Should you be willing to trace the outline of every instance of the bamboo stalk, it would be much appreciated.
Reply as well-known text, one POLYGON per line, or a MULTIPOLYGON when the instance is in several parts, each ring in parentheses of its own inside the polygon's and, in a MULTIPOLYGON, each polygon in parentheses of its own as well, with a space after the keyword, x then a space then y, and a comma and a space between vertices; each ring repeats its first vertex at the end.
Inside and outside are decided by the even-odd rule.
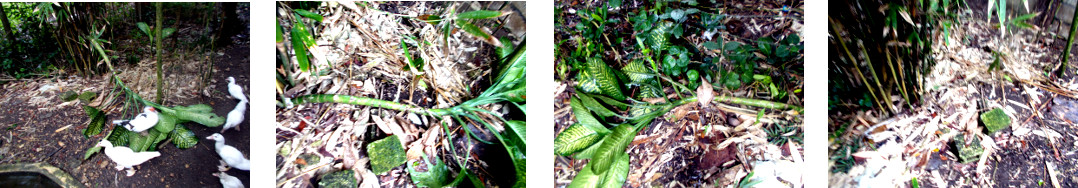
POLYGON ((1072 15, 1072 19, 1070 33, 1068 37, 1068 41, 1067 41, 1065 50, 1062 57, 1062 64, 1057 70, 1056 75, 1062 77, 1068 66, 1069 57, 1075 36, 1075 32, 1078 31, 1078 17, 1078 11, 1076 13, 1072 15))
MULTIPOLYGON (((843 50, 846 54, 850 62, 857 60, 855 58, 849 50, 845 42, 839 34, 840 33, 837 27, 838 23, 829 17, 829 20, 832 30, 836 36, 835 37, 840 43, 843 50)), ((860 69, 860 67, 855 64, 854 65, 855 70, 860 77, 860 79, 864 85, 865 85, 874 101, 879 101, 873 89, 868 82, 866 78, 860 69)))

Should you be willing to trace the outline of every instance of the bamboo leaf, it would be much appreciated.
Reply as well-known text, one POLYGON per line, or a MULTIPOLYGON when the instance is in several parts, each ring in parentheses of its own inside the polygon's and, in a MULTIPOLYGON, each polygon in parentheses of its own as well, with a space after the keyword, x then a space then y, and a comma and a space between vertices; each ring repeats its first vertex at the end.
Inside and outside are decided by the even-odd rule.
POLYGON ((291 33, 292 45, 299 67, 301 71, 305 72, 309 71, 309 60, 307 54, 306 46, 304 43, 305 40, 301 33, 302 26, 298 25, 294 25, 291 33))
POLYGON ((495 39, 489 34, 478 27, 470 23, 462 21, 455 21, 456 25, 467 33, 488 43, 497 47, 501 47, 502 45, 499 40, 495 39))
POLYGON ((555 154, 565 156, 574 153, 594 144, 602 138, 599 133, 579 123, 574 123, 557 135, 554 142, 554 149, 555 154))
POLYGON ((505 11, 507 12, 496 11, 486 10, 476 10, 478 11, 474 11, 464 12, 457 15, 458 18, 471 19, 483 19, 499 17, 507 15, 508 15, 512 12, 505 11))
POLYGON ((283 32, 282 27, 281 27, 279 22, 277 23, 276 24, 276 43, 282 43, 284 40, 283 36, 283 32))
POLYGON ((312 19, 313 19, 318 22, 323 22, 323 17, 320 15, 316 13, 300 9, 295 9, 294 11, 298 14, 304 17, 306 17, 312 19))

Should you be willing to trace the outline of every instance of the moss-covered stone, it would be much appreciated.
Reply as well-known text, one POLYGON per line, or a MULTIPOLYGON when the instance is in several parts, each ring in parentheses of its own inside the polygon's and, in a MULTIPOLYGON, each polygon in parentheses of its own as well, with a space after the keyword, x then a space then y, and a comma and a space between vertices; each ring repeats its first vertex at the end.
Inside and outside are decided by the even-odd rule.
POLYGON ((375 174, 381 174, 405 163, 407 159, 406 158, 404 149, 397 135, 393 135, 373 142, 368 145, 367 152, 371 159, 371 168, 375 174))
POLYGON ((984 113, 980 117, 982 122, 986 127, 990 134, 1007 127, 1010 125, 1011 121, 1010 117, 1006 114, 999 107, 984 113))
POLYGON ((78 96, 78 94, 76 92, 72 91, 66 91, 62 93, 59 96, 62 100, 66 102, 71 101, 77 98, 78 96))
POLYGON ((91 101, 95 98, 96 98, 97 94, 96 92, 85 92, 81 94, 78 97, 79 100, 85 103, 87 103, 91 101))
POLYGON ((358 182, 354 175, 354 171, 350 170, 343 170, 325 175, 324 175, 318 183, 319 187, 324 188, 354 188, 358 186, 358 182))
POLYGON ((966 163, 979 160, 980 156, 983 152, 983 148, 980 144, 980 139, 973 135, 972 142, 967 145, 965 141, 965 134, 960 134, 952 140, 953 145, 957 148, 957 154, 959 157, 959 162, 966 163))

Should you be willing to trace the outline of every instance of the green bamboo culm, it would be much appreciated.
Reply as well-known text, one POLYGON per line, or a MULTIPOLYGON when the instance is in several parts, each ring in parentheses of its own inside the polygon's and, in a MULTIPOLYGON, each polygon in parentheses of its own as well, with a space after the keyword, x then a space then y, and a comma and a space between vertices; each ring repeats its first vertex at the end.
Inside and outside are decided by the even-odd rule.
POLYGON ((1078 21, 1078 14, 1074 14, 1072 17, 1071 27, 1068 39, 1065 50, 1063 53, 1062 62, 1061 66, 1057 70, 1056 75, 1062 77, 1068 66, 1069 56, 1071 49, 1075 36, 1075 32, 1078 31, 1078 24, 1074 24, 1078 21))
POLYGON ((345 95, 321 94, 313 94, 311 95, 306 95, 290 99, 293 104, 296 105, 308 103, 337 103, 358 105, 375 107, 417 113, 425 115, 438 116, 451 115, 451 109, 428 109, 415 106, 395 102, 372 98, 360 97, 345 95))

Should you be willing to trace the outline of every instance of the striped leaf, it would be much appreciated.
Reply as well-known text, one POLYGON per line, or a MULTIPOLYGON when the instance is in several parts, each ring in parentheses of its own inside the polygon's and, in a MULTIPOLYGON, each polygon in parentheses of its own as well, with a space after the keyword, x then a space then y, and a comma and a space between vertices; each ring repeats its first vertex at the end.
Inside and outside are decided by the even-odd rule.
POLYGON ((596 142, 600 140, 601 137, 599 133, 579 123, 575 123, 558 134, 555 140, 554 145, 555 154, 565 156, 573 153, 592 145, 596 142))
POLYGON ((599 90, 599 94, 606 95, 618 100, 625 100, 625 96, 622 94, 616 77, 609 66, 599 58, 588 58, 586 66, 589 78, 584 79, 592 79, 599 90))
POLYGON ((618 156, 624 153, 625 149, 629 145, 636 133, 636 129, 634 129, 632 125, 626 124, 615 127, 613 132, 605 138, 601 147, 595 155, 594 155, 590 165, 592 165, 592 171, 601 174, 607 171, 611 166, 615 160, 618 160, 618 156))
POLYGON ((646 69, 642 60, 637 59, 632 61, 621 69, 632 82, 636 85, 642 84, 647 82, 655 76, 646 69))
POLYGON ((600 187, 611 188, 618 188, 623 187, 631 167, 630 162, 630 155, 623 153, 614 161, 614 163, 611 167, 610 171, 606 173, 604 178, 600 187))
POLYGON ((597 187, 601 184, 604 177, 602 173, 596 173, 591 170, 594 164, 592 163, 587 163, 583 168, 573 179, 568 188, 593 188, 597 187))
POLYGON ((580 102, 588 109, 593 112, 594 112, 598 115, 603 117, 607 117, 616 116, 617 114, 612 111, 608 109, 593 98, 588 96, 589 95, 579 95, 580 102))
POLYGON ((578 123, 582 124, 586 127, 594 131, 605 134, 608 133, 608 129, 596 119, 578 98, 572 97, 570 101, 571 108, 576 119, 578 123))
POLYGON ((195 146, 198 142, 198 138, 193 131, 189 130, 185 126, 181 125, 177 125, 174 130, 169 134, 172 139, 172 143, 178 148, 182 149, 186 149, 195 146))

